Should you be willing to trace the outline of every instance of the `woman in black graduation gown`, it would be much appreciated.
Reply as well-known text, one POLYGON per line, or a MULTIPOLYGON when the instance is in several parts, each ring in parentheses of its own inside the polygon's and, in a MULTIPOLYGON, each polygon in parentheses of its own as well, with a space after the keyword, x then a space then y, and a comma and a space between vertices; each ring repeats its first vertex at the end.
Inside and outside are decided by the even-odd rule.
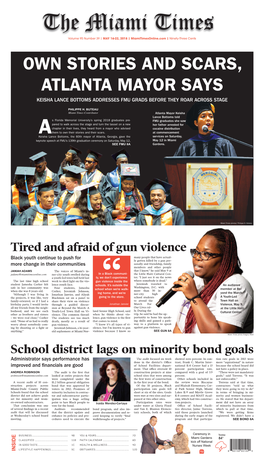
POLYGON ((189 127, 198 132, 195 136, 182 143, 173 156, 188 156, 222 157, 222 156, 229 157, 235 157, 237 156, 234 148, 230 141, 210 131, 212 131, 214 127, 214 121, 215 107, 211 103, 205 101, 197 102, 189 109, 186 118, 186 123, 189 127))
POLYGON ((147 203, 144 194, 137 189, 135 177, 127 176, 121 176, 121 188, 112 189, 106 196, 104 202, 105 206, 111 211, 113 219, 117 222, 121 223, 124 222, 134 223, 139 212, 143 210, 147 205, 147 203))
POLYGON ((75 205, 75 207, 68 211, 65 221, 65 225, 114 225, 113 219, 111 214, 102 203, 102 196, 98 189, 92 184, 88 184, 76 188, 75 190, 80 190, 81 194, 75 205))
POLYGON ((65 155, 65 157, 61 163, 61 164, 58 171, 58 177, 59 175, 61 185, 64 186, 65 184, 65 176, 64 176, 66 168, 72 166, 76 166, 80 168, 83 168, 83 172, 85 172, 85 168, 84 165, 79 156, 82 152, 76 148, 72 146, 70 146, 70 148, 65 155))

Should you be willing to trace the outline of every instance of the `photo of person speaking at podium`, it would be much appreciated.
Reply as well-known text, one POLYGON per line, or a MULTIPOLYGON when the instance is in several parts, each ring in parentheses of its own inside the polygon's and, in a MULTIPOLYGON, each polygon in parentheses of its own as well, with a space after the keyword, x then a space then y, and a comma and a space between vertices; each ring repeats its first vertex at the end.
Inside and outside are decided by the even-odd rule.
POLYGON ((135 224, 136 226, 140 225, 151 226, 161 225, 162 226, 181 225, 185 225, 184 215, 181 209, 177 207, 172 205, 166 201, 167 197, 167 194, 172 186, 172 185, 155 177, 148 185, 145 189, 150 191, 150 199, 151 205, 148 206, 139 213, 136 219, 135 224))
MULTIPOLYGON (((210 102, 200 101, 193 104, 187 114, 186 125, 196 131, 196 135, 181 144, 173 156, 165 156, 164 160, 168 183, 173 184, 170 192, 171 202, 183 211, 187 225, 202 225, 253 224, 253 145, 223 134, 214 130, 215 117, 216 109, 210 102)), ((231 112, 226 111, 227 106, 220 106, 219 113, 225 110, 226 117, 221 121, 222 125, 228 122, 231 112)), ((234 117, 235 121, 232 126, 235 135, 240 129, 241 125, 238 117, 234 117)), ((246 135, 250 140, 252 136, 250 125, 252 119, 248 110, 249 129, 246 135)), ((232 113, 236 112, 236 108, 232 107, 232 113)))
POLYGON ((231 230, 218 228, 208 231, 201 239, 195 249, 190 250, 192 258, 195 277, 193 278, 188 272, 183 273, 174 284, 176 288, 172 287, 173 291, 183 293, 185 297, 184 301, 177 311, 176 322, 173 333, 253 333, 253 291, 251 285, 242 275, 242 271, 238 257, 236 240, 231 230))
POLYGON ((211 132, 214 128, 215 116, 215 107, 211 103, 205 101, 197 102, 189 109, 186 118, 186 124, 192 129, 199 132, 196 135, 181 144, 173 156, 186 156, 195 157, 193 156, 202 157, 200 156, 209 157, 236 157, 237 155, 235 150, 231 142, 225 138, 221 137, 215 133, 211 132))

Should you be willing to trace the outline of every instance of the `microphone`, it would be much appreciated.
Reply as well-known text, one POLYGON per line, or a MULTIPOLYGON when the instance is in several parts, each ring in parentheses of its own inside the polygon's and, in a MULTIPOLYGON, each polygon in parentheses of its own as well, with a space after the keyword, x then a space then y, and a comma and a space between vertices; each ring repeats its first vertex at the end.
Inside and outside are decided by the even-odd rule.
POLYGON ((202 128, 203 132, 208 133, 206 132, 211 132, 215 134, 219 135, 232 141, 234 141, 245 146, 253 148, 253 145, 249 144, 239 140, 226 135, 220 133, 213 130, 208 131, 210 130, 208 128, 205 124, 202 128))
MULTIPOLYGON (((173 291, 173 288, 180 288, 181 286, 180 284, 176 284, 165 293, 156 304, 157 307, 159 307, 163 304, 167 302, 176 292, 173 291)), ((194 273, 191 271, 186 271, 187 275, 188 273, 190 277, 194 277, 194 273)))

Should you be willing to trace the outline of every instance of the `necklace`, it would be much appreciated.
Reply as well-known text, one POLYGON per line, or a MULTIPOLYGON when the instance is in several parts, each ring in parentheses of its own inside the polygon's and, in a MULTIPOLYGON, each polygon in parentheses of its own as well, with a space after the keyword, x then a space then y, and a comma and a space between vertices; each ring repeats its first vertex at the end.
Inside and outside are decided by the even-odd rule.
POLYGON ((118 380, 113 384, 109 384, 111 383, 108 381, 108 385, 111 387, 115 386, 117 384, 118 380))

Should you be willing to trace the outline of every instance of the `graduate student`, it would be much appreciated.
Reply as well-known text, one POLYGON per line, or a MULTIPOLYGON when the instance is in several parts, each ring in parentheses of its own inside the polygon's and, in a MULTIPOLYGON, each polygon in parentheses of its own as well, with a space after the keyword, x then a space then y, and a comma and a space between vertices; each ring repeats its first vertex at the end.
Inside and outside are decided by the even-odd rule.
POLYGON ((86 158, 84 163, 86 172, 84 174, 82 180, 82 184, 85 185, 92 182, 96 183, 97 187, 103 198, 104 198, 107 192, 111 190, 112 186, 109 182, 106 177, 99 169, 99 161, 102 155, 92 150, 88 150, 86 158))
POLYGON ((196 134, 191 138, 181 144, 173 156, 204 156, 219 157, 223 156, 230 157, 235 157, 237 156, 234 148, 230 141, 219 136, 219 135, 209 132, 214 128, 215 116, 215 107, 211 103, 205 101, 197 102, 190 108, 187 114, 186 123, 192 130, 196 131, 196 134))
POLYGON ((68 166, 64 168, 64 174, 63 174, 65 181, 65 186, 66 190, 62 191, 56 200, 56 204, 66 212, 73 208, 80 195, 80 191, 74 189, 80 185, 81 185, 82 179, 81 175, 84 171, 84 169, 78 166, 72 165, 73 166, 68 166))
POLYGON ((121 175, 118 188, 112 189, 106 196, 104 202, 105 205, 111 212, 116 225, 125 225, 126 223, 134 225, 137 216, 147 205, 146 199, 143 193, 137 188, 136 181, 136 177, 140 175, 139 170, 139 164, 121 164, 121 175))
POLYGON ((64 225, 65 217, 66 213, 62 209, 57 206, 53 206, 55 198, 54 188, 54 184, 51 182, 45 182, 47 183, 40 184, 35 187, 37 191, 37 204, 29 208, 22 213, 19 218, 15 218, 12 225, 22 225, 45 226, 51 226, 64 225))
POLYGON ((83 172, 85 171, 83 162, 82 162, 80 157, 82 153, 79 149, 71 145, 68 151, 66 152, 65 157, 61 163, 60 168, 59 166, 58 174, 62 188, 66 187, 65 186, 65 170, 67 167, 76 166, 82 168, 83 168, 83 172))
POLYGON ((26 167, 18 166, 15 172, 14 183, 11 187, 11 204, 15 205, 20 213, 24 211, 35 204, 36 204, 35 193, 31 190, 35 182, 35 167, 26 167))
POLYGON ((150 192, 150 205, 146 207, 143 211, 139 212, 139 213, 136 219, 135 225, 155 226, 159 225, 164 226, 181 225, 185 225, 184 215, 181 209, 174 206, 167 202, 167 194, 172 186, 166 182, 155 177, 147 186, 148 187, 144 188, 150 192))
POLYGON ((118 187, 120 182, 121 168, 122 164, 128 164, 129 160, 129 156, 126 150, 123 149, 119 151, 118 152, 111 155, 114 160, 115 160, 116 164, 116 168, 112 171, 106 174, 106 176, 108 180, 114 188, 118 187))
POLYGON ((36 178, 35 181, 35 185, 44 184, 42 183, 49 182, 53 182, 54 184, 54 188, 55 198, 58 196, 61 190, 61 187, 58 174, 57 174, 53 172, 47 167, 47 163, 46 158, 47 153, 46 153, 42 151, 34 155, 29 158, 35 165, 35 174, 36 178))
POLYGON ((96 183, 90 183, 90 184, 78 186, 75 190, 80 193, 80 195, 75 205, 75 207, 69 210, 65 219, 65 225, 115 225, 111 214, 102 203, 102 196, 97 187, 96 183))

